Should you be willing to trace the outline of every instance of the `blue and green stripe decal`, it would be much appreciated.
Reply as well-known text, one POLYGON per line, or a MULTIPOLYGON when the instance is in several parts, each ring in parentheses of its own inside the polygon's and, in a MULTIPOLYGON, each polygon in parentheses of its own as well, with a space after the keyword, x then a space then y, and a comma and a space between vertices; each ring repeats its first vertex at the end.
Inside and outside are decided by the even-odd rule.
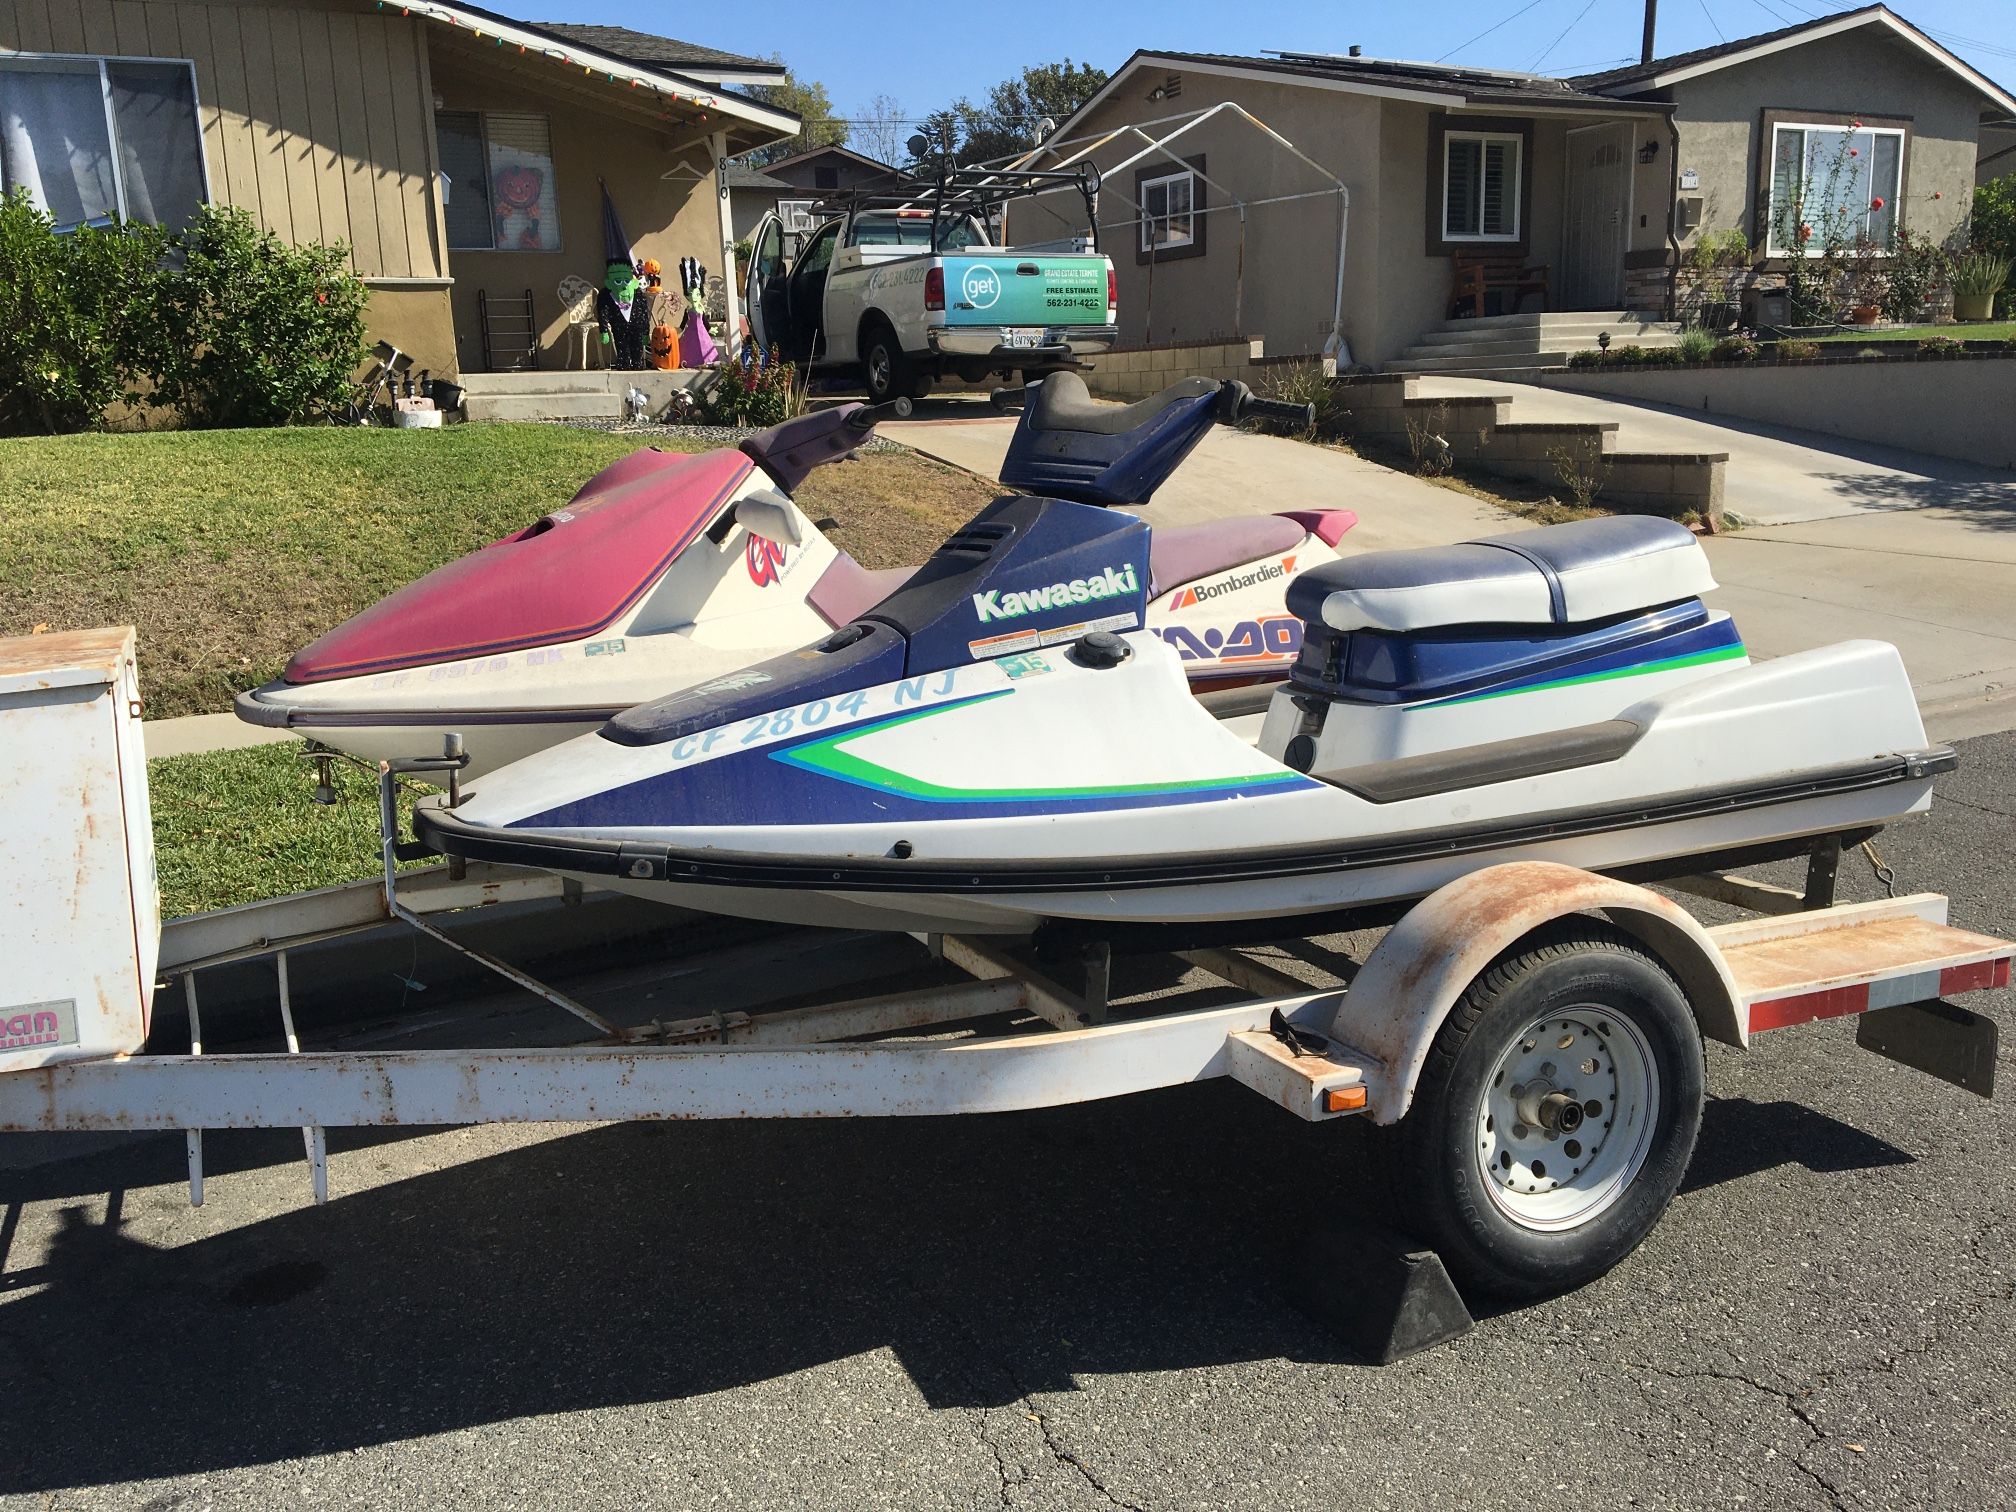
POLYGON ((952 786, 933 782, 888 768, 849 751, 847 746, 868 735, 1009 695, 1014 689, 1003 689, 893 716, 770 753, 772 760, 877 793, 935 805, 1012 805, 1025 811, 1029 805, 1053 812, 1083 806, 1132 807, 1264 794, 1311 783, 1299 774, 1288 770, 1225 777, 1104 785, 993 787, 952 786))
POLYGON ((1739 640, 1729 644, 1698 651, 1583 671, 1567 675, 1542 675, 1504 685, 1410 706, 1416 709, 1444 707, 1481 702, 1520 694, 1628 678, 1740 660, 1746 657, 1747 649, 1739 640))

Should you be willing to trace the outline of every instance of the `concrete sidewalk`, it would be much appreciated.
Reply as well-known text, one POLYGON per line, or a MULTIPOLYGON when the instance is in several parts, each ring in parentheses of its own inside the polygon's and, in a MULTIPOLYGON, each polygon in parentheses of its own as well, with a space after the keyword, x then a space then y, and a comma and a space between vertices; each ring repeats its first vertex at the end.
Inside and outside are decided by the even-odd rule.
POLYGON ((1515 421, 1538 423, 1616 422, 1618 451, 1727 452, 1726 511, 1749 527, 1933 509, 2001 519, 2003 530, 2016 531, 2016 472, 1746 420, 1557 390, 1505 380, 1422 376, 1415 391, 1425 397, 1513 396, 1515 421))
MULTIPOLYGON (((1911 509, 1855 510, 1840 519, 1743 531, 1703 540, 1722 586, 1713 603, 1734 616, 1753 652, 1767 658, 1855 637, 1888 640, 1902 651, 1932 732, 1943 740, 2016 727, 2016 498, 2005 511, 1992 491, 1984 507, 1934 503, 1911 509)), ((1213 430, 1143 513, 1154 523, 1189 523, 1233 513, 1327 506, 1357 510, 1360 524, 1345 539, 1345 549, 1367 550, 1440 544, 1528 527, 1495 508, 1341 451, 1219 428, 1213 430)), ((957 418, 880 426, 889 438, 985 476, 996 477, 1014 428, 1011 420, 957 418)), ((1731 450, 1731 488, 1740 469, 1734 444, 1720 437, 1711 450, 1731 450)), ((1862 464, 1815 452, 1816 465, 1845 469, 1862 464)))
POLYGON ((147 758, 153 759, 295 741, 297 737, 287 731, 262 728, 244 723, 228 712, 146 721, 143 726, 147 758))

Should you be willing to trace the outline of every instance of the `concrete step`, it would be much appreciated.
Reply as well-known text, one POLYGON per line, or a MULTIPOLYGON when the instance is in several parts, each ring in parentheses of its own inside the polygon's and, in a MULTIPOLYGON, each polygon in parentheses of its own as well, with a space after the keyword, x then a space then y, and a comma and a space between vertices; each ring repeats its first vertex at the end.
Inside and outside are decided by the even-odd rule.
POLYGON ((615 390, 620 375, 608 370, 534 370, 465 374, 461 381, 466 394, 507 395, 575 393, 600 393, 615 390))
POLYGON ((622 417, 622 401, 616 393, 530 393, 484 394, 466 393, 465 414, 469 421, 520 421, 622 417))
MULTIPOLYGON (((1595 333, 1565 341, 1550 340, 1539 342, 1525 340, 1493 342, 1418 344, 1399 354, 1403 359, 1414 360, 1473 357, 1533 355, 1548 353, 1568 353, 1600 346, 1595 333)), ((1678 345, 1679 336, 1661 329, 1636 334, 1610 333, 1612 347, 1633 346, 1652 348, 1678 345)))
POLYGON ((1533 312, 1458 319, 1447 322, 1447 326, 1502 329, 1527 327, 1544 329, 1589 322, 1618 322, 1640 318, 1623 309, 1584 311, 1533 312))
POLYGON ((1565 366, 1567 353, 1514 353, 1508 354, 1423 358, 1405 357, 1386 363, 1384 370, 1388 373, 1481 373, 1504 372, 1565 366))
POLYGON ((1665 323, 1629 320, 1617 322, 1597 322, 1584 325, 1550 327, 1544 330, 1494 329, 1463 329, 1473 323, 1466 322, 1424 333, 1413 346, 1415 350, 1444 347, 1482 347, 1536 350, 1572 349, 1580 345, 1595 345, 1598 334, 1608 332, 1614 342, 1651 341, 1659 337, 1678 338, 1679 326, 1665 323))

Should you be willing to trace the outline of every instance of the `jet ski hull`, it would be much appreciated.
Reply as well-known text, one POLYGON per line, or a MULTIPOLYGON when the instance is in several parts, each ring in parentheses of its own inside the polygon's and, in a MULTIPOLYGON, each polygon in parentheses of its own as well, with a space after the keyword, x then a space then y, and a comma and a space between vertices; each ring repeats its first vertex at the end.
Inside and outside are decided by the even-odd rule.
MULTIPOLYGON (((1362 765, 1319 782, 1238 741, 1186 695, 1179 661, 1153 635, 1137 631, 1120 666, 1085 666, 1069 653, 980 663, 752 715, 659 744, 624 747, 592 735, 476 784, 462 808, 424 813, 421 834, 448 853, 538 866, 630 892, 739 916, 851 927, 1022 934, 1054 919, 1113 926, 1292 918, 1422 896, 1463 873, 1502 860, 1547 859, 1598 871, 1634 870, 1815 835, 1869 828, 1926 806, 1942 756, 1930 753, 1895 649, 1865 641, 1755 664, 1670 667, 1654 659, 1639 676, 1544 688, 1527 695, 1549 735, 1490 740, 1507 716, 1494 706, 1477 712, 1474 745, 1362 765)), ((1275 694, 1277 716, 1295 695, 1275 694)))

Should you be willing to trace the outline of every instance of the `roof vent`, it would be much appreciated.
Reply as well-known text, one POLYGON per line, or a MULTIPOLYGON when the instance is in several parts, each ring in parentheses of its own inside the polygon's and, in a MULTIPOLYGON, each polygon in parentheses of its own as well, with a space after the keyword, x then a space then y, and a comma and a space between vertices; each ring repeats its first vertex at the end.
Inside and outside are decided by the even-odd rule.
POLYGON ((1362 45, 1356 44, 1349 45, 1348 55, 1353 58, 1358 58, 1363 56, 1363 52, 1362 45))

